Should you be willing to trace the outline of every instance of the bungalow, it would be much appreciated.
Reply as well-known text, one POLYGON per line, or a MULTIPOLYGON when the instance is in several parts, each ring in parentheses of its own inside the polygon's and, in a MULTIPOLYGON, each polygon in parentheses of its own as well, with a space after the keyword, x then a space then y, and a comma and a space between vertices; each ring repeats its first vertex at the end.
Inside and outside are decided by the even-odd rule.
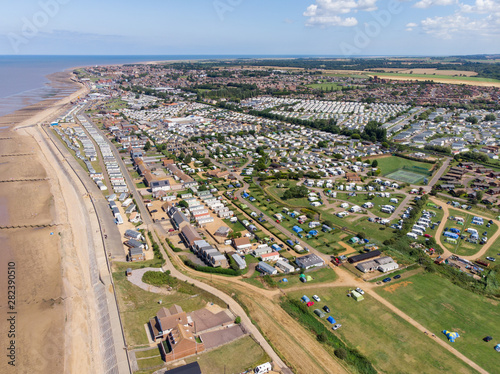
POLYGON ((272 252, 270 253, 262 254, 260 257, 262 261, 269 262, 276 261, 278 260, 280 256, 278 252, 272 252))
POLYGON ((303 269, 308 269, 314 267, 319 267, 325 265, 325 263, 320 257, 315 254, 309 254, 304 256, 296 258, 296 262, 299 267, 303 269))
POLYGON ((277 274, 277 269, 266 263, 261 261, 262 262, 259 262, 255 269, 262 273, 269 275, 272 275, 277 274))
POLYGON ((181 230, 181 237, 187 245, 191 248, 193 245, 195 241, 200 240, 202 239, 194 227, 188 224, 184 226, 181 230))
POLYGON ((295 268, 287 262, 284 261, 286 260, 280 259, 276 262, 275 266, 279 269, 283 271, 285 273, 290 273, 295 271, 295 268))
POLYGON ((249 238, 245 237, 240 238, 234 239, 233 240, 233 245, 236 250, 247 250, 252 247, 252 243, 251 245, 249 238))

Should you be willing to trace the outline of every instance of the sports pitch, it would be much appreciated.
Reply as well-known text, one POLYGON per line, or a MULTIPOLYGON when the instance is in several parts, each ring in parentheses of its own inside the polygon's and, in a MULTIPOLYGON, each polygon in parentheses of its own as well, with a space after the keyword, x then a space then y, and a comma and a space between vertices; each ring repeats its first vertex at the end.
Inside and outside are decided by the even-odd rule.
POLYGON ((412 184, 415 184, 420 182, 424 180, 427 176, 423 174, 419 173, 412 172, 407 170, 400 169, 387 175, 384 176, 387 177, 387 178, 404 182, 412 184))

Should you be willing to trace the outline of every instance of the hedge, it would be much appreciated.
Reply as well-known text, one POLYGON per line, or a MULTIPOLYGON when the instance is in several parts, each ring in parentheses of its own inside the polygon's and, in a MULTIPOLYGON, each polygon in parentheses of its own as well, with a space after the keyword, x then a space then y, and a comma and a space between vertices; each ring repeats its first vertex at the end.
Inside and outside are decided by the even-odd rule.
POLYGON ((237 276, 241 274, 240 270, 236 271, 232 269, 208 267, 208 266, 197 265, 190 260, 188 259, 184 259, 184 264, 197 271, 208 273, 228 275, 237 276))

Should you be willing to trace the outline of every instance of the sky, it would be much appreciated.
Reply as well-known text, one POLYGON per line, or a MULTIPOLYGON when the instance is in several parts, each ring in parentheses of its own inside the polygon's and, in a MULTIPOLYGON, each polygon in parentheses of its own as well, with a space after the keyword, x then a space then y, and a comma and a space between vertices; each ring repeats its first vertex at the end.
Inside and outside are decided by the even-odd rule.
POLYGON ((140 1, 122 0, 24 0, 4 2, 0 16, 0 54, 8 55, 261 55, 356 56, 395 56, 492 54, 500 52, 500 0, 144 0, 140 1))

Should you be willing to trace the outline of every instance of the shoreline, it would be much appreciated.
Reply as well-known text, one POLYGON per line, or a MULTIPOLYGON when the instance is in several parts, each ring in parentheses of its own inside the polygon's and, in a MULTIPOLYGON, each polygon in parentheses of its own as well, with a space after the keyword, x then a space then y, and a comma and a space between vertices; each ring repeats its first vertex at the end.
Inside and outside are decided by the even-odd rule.
MULTIPOLYGON (((0 172, 4 179, 17 180, 12 183, 3 183, 0 189, 0 200, 3 204, 2 220, 10 225, 43 225, 41 228, 0 229, 0 241, 4 244, 0 258, 0 276, 7 280, 8 263, 14 263, 16 268, 16 312, 14 366, 9 366, 6 360, 2 360, 0 372, 33 371, 43 374, 51 374, 55 372, 74 372, 89 373, 101 371, 100 359, 91 355, 99 350, 99 329, 94 315, 96 308, 88 273, 88 259, 84 252, 93 247, 93 240, 78 228, 79 221, 83 223, 88 213, 77 200, 78 193, 71 181, 58 166, 62 159, 51 152, 48 146, 43 144, 43 132, 38 124, 54 119, 69 109, 72 101, 90 91, 86 86, 72 80, 73 76, 69 71, 49 75, 55 84, 75 84, 75 90, 71 94, 58 98, 50 98, 0 117, 0 148, 3 161, 0 165, 0 172), (23 182, 24 179, 40 179, 35 182, 23 182)), ((1 324, 0 328, 2 347, 10 347, 7 340, 7 324, 1 324)), ((0 287, 0 298, 7 300, 7 285, 4 281, 0 287)), ((7 304, 0 302, 0 312, 5 316, 7 312, 7 304)))

